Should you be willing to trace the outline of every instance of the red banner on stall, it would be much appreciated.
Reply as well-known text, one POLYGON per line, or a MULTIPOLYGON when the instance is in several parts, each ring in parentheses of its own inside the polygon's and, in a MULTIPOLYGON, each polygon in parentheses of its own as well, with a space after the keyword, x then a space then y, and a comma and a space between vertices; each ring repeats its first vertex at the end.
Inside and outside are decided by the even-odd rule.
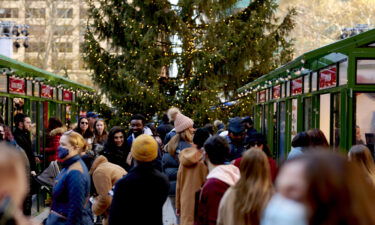
POLYGON ((265 102, 266 100, 266 90, 262 90, 264 91, 260 91, 259 94, 259 102, 265 102))
POLYGON ((41 97, 48 98, 52 98, 53 96, 53 88, 47 85, 43 85, 45 84, 41 85, 41 97))
POLYGON ((21 78, 17 78, 9 77, 9 91, 10 93, 21 94, 25 94, 25 88, 26 90, 25 80, 21 78))
POLYGON ((63 101, 72 101, 73 99, 73 93, 70 91, 64 90, 63 93, 63 101))
POLYGON ((274 86, 272 90, 272 97, 273 99, 277 99, 280 98, 281 92, 281 85, 276 85, 278 86, 274 86))
POLYGON ((291 87, 292 95, 294 95, 301 94, 302 92, 302 85, 303 81, 301 76, 300 78, 295 79, 291 81, 291 87))
POLYGON ((326 69, 320 71, 319 85, 319 89, 324 89, 337 86, 336 85, 337 81, 336 70, 337 72, 336 66, 333 66, 326 69))

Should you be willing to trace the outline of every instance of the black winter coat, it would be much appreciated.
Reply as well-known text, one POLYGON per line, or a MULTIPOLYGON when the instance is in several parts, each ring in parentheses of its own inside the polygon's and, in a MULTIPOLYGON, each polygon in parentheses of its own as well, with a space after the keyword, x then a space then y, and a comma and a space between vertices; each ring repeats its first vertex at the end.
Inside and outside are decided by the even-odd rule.
POLYGON ((120 166, 127 171, 128 171, 130 167, 126 162, 127 157, 130 151, 129 152, 129 148, 126 147, 126 145, 125 143, 123 147, 111 146, 110 147, 107 143, 104 147, 104 150, 100 152, 100 156, 101 155, 105 156, 108 160, 110 162, 120 166))
POLYGON ((32 148, 32 144, 30 136, 30 132, 26 130, 22 130, 17 127, 13 132, 14 138, 16 142, 25 152, 27 156, 29 163, 30 167, 30 171, 36 171, 36 164, 34 152, 32 148))
POLYGON ((152 163, 143 163, 130 170, 128 174, 116 183, 114 191, 114 195, 110 209, 109 221, 109 225, 137 224, 154 225, 163 225, 162 216, 162 208, 168 196, 169 185, 167 177, 157 170, 154 167, 152 163))

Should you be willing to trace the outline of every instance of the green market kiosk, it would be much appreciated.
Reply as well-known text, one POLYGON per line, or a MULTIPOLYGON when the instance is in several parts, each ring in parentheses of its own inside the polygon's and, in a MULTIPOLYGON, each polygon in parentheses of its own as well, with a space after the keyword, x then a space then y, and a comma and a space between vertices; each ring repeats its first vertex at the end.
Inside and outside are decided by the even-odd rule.
POLYGON ((48 124, 48 119, 51 117, 59 118, 64 124, 68 125, 76 122, 79 112, 79 107, 76 102, 76 98, 84 95, 88 95, 94 91, 93 89, 65 78, 25 63, 20 62, 10 58, 0 55, 0 115, 5 124, 13 128, 13 119, 15 114, 20 113, 24 113, 30 116, 34 127, 33 137, 35 142, 37 152, 46 145, 44 144, 45 136, 44 131, 48 124))
POLYGON ((252 96, 256 102, 253 108, 255 128, 265 134, 275 157, 281 162, 285 159, 291 148, 291 140, 299 132, 308 130, 312 128, 318 128, 323 131, 332 147, 344 151, 348 151, 352 145, 362 143, 367 145, 374 154, 375 134, 375 29, 360 34, 334 43, 303 54, 294 60, 244 86, 238 90, 242 96, 252 96))

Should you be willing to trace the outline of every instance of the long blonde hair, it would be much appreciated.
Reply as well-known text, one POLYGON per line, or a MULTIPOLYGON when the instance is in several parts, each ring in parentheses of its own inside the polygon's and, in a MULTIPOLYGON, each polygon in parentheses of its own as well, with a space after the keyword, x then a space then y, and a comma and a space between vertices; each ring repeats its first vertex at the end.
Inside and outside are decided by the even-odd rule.
POLYGON ((371 181, 374 186, 375 184, 375 165, 370 150, 364 145, 354 145, 350 150, 348 155, 350 160, 351 161, 355 162, 368 176, 369 180, 371 181))
POLYGON ((235 195, 234 213, 236 218, 243 220, 246 224, 255 225, 260 224, 260 218, 265 207, 273 193, 273 185, 272 185, 270 168, 267 156, 260 148, 252 148, 244 153, 241 161, 240 168, 241 177, 234 187, 235 195))
POLYGON ((178 133, 174 136, 171 139, 167 144, 165 148, 168 153, 172 156, 174 157, 176 155, 176 151, 179 143, 180 141, 184 141, 190 143, 194 142, 193 141, 193 135, 190 131, 189 129, 185 129, 185 130, 179 133, 178 133))

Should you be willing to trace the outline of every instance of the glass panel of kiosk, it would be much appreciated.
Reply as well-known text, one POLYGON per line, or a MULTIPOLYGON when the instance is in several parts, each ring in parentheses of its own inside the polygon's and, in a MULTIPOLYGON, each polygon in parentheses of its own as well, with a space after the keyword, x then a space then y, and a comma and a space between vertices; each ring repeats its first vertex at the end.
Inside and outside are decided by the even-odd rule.
POLYGON ((352 144, 365 144, 369 147, 374 155, 375 133, 375 93, 355 93, 355 101, 356 105, 355 112, 355 119, 356 123, 354 127, 354 133, 355 137, 352 144))
POLYGON ((320 119, 319 121, 320 125, 319 127, 327 138, 327 141, 330 141, 330 115, 331 115, 330 111, 331 103, 330 98, 330 94, 323 94, 321 95, 320 96, 320 119))
POLYGON ((313 114, 312 107, 312 101, 311 97, 307 98, 304 98, 303 109, 304 107, 303 116, 304 116, 303 121, 303 129, 306 131, 312 128, 312 118, 313 114))
POLYGON ((341 125, 340 127, 341 104, 340 95, 339 93, 335 93, 333 94, 332 95, 333 104, 332 109, 332 117, 333 121, 332 125, 333 129, 332 136, 331 145, 336 148, 339 147, 340 143, 340 131, 341 125))
POLYGON ((298 106, 297 102, 298 103, 297 99, 292 99, 292 112, 291 129, 291 140, 296 136, 297 132, 297 120, 298 122, 297 118, 298 112, 297 113, 298 106))
POLYGON ((279 134, 278 149, 278 153, 277 158, 281 160, 281 162, 285 155, 285 142, 286 124, 286 103, 284 102, 280 102, 280 113, 278 123, 279 134))

